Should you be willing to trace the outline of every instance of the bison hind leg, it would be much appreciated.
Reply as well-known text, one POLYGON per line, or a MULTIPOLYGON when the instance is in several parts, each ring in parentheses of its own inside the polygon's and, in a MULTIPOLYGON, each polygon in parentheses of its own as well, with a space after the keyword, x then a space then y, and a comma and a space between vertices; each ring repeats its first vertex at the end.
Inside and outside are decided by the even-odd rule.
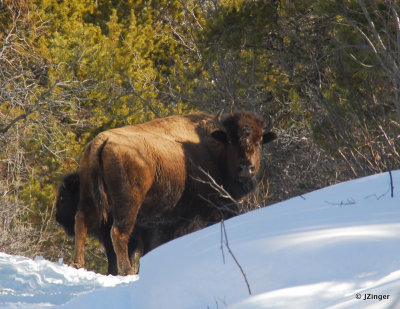
POLYGON ((140 253, 143 246, 140 229, 136 229, 132 234, 136 220, 138 208, 133 202, 124 204, 126 207, 117 208, 114 209, 114 221, 111 230, 111 237, 115 253, 117 257, 118 275, 133 275, 137 273, 138 269, 137 263, 133 263, 135 259, 135 255, 140 253), (126 210, 121 212, 122 208, 126 210))
POLYGON ((121 275, 130 275, 135 274, 131 264, 128 248, 131 234, 134 227, 139 210, 147 193, 152 185, 153 177, 147 161, 143 160, 141 156, 133 156, 132 149, 110 142, 104 147, 103 154, 104 181, 110 210, 114 219, 111 231, 111 237, 115 253, 117 257, 118 273, 121 275))
POLYGON ((114 224, 111 230, 111 237, 113 244, 114 249, 117 256, 117 260, 118 268, 119 275, 134 275, 135 272, 131 265, 128 252, 128 246, 131 230, 132 232, 133 224, 131 228, 121 228, 114 224))

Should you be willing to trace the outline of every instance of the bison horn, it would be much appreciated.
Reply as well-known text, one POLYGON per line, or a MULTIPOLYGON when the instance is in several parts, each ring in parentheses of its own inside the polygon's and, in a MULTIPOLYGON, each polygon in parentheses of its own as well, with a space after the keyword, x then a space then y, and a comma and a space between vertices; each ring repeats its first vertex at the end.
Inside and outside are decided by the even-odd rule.
POLYGON ((223 112, 224 114, 224 109, 222 109, 218 112, 217 117, 217 121, 220 122, 222 118, 223 112))

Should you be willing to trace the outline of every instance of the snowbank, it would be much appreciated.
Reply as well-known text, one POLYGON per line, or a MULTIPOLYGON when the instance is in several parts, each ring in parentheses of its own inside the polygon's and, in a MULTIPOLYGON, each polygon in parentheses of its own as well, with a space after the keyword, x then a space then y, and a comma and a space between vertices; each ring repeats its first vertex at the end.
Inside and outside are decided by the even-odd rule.
POLYGON ((393 173, 394 197, 391 198, 390 178, 387 173, 351 181, 326 188, 233 218, 225 223, 230 248, 245 273, 251 291, 250 295, 242 273, 225 246, 221 246, 221 223, 168 243, 154 250, 142 258, 140 277, 120 277, 104 276, 39 259, 34 261, 21 257, 0 254, 0 307, 41 307, 53 305, 65 308, 110 308, 141 308, 145 309, 212 308, 246 309, 265 308, 383 308, 400 305, 400 190, 400 172, 393 173))

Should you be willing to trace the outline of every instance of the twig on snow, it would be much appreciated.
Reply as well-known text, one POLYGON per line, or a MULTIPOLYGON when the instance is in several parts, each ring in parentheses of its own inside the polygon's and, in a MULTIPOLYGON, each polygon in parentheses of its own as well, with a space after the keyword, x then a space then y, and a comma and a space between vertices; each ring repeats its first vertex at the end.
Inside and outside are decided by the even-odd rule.
POLYGON ((391 170, 389 170, 390 183, 391 193, 391 198, 395 197, 394 196, 394 190, 393 179, 391 170))
MULTIPOLYGON (((224 222, 224 220, 221 220, 221 242, 224 237, 225 241, 225 245, 229 253, 232 257, 234 261, 238 267, 243 277, 247 287, 250 296, 252 294, 249 282, 248 283, 247 277, 242 267, 236 258, 231 249, 229 245, 228 240, 227 234, 224 222)), ((224 253, 223 252, 223 247, 221 243, 221 247, 224 263, 225 263, 224 253)))

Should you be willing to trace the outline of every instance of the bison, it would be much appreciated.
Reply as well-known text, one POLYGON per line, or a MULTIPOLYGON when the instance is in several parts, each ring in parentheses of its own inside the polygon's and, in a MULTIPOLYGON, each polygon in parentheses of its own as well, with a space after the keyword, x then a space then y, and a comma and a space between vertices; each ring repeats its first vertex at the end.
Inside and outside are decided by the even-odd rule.
MULTIPOLYGON (((69 237, 75 237, 74 227, 75 225, 75 216, 78 208, 79 198, 79 192, 80 183, 79 172, 75 172, 65 176, 58 190, 56 204, 56 220, 63 228, 69 237)), ((115 275, 118 273, 115 252, 114 252, 110 234, 112 223, 112 217, 106 222, 100 222, 89 231, 92 236, 98 239, 105 249, 108 262, 108 274, 115 275)), ((140 247, 133 237, 132 236, 129 246, 129 253, 135 270, 139 266, 135 264, 135 252, 140 253, 140 247)))
MULTIPOLYGON (((168 222, 159 221, 154 221, 142 222, 142 227, 136 226, 131 234, 130 240, 128 244, 128 253, 134 272, 138 272, 139 268, 138 259, 143 255, 159 245, 175 238, 200 229, 217 222, 218 218, 212 218, 211 213, 209 218, 206 222, 197 217, 190 221, 177 223, 176 219, 173 225, 168 225, 168 222)), ((56 204, 56 220, 62 227, 69 237, 74 237, 75 216, 78 208, 80 183, 79 172, 75 172, 64 176, 58 190, 56 204)), ((113 220, 111 215, 109 215, 107 222, 100 222, 89 231, 89 234, 99 240, 105 249, 108 263, 108 274, 114 275, 118 274, 116 255, 113 246, 110 233, 113 220)))
POLYGON ((74 224, 75 246, 72 263, 77 267, 84 267, 84 243, 90 230, 110 231, 103 241, 111 242, 116 256, 118 273, 122 275, 134 274, 130 257, 132 251, 141 250, 145 244, 148 250, 155 246, 191 229, 193 222, 200 222, 198 226, 204 226, 231 215, 228 207, 218 207, 230 205, 231 201, 216 190, 216 183, 235 199, 240 199, 252 192, 257 186, 256 176, 260 166, 260 154, 261 144, 270 142, 276 138, 276 134, 264 129, 265 122, 258 116, 246 110, 227 115, 221 120, 209 114, 201 113, 182 116, 173 116, 137 125, 132 125, 106 131, 99 134, 86 146, 81 162, 79 178, 79 200, 74 224))

